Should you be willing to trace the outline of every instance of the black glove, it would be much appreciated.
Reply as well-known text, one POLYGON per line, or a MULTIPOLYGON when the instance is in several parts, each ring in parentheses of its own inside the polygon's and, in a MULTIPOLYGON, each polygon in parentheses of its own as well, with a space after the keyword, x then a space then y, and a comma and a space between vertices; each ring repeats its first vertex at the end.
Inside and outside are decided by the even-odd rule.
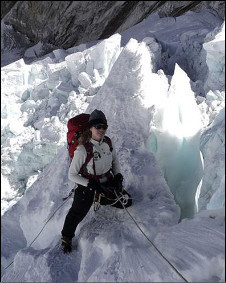
POLYGON ((123 177, 121 173, 119 173, 115 175, 113 180, 113 184, 117 193, 120 193, 122 191, 122 187, 123 177))
POLYGON ((100 182, 94 179, 90 179, 87 187, 92 189, 100 193, 103 191, 101 187, 100 182))

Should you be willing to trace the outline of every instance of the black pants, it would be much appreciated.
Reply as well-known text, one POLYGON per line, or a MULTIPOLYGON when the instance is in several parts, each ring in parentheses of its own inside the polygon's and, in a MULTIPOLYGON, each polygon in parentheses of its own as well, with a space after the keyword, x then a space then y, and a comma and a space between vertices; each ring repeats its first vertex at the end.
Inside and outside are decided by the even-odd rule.
MULTIPOLYGON (((69 238, 73 238, 74 236, 75 231, 78 225, 83 219, 87 214, 93 203, 94 197, 94 190, 91 190, 86 187, 79 185, 78 186, 75 191, 74 195, 74 199, 71 207, 65 219, 65 220, 62 232, 61 231, 62 236, 68 237, 69 238)), ((115 200, 110 200, 103 197, 101 199, 101 205, 108 205, 115 202, 115 200)), ((112 205, 112 206, 123 209, 123 207, 119 200, 116 203, 112 205)), ((128 203, 124 207, 128 207, 132 205, 132 201, 131 197, 128 201, 128 203)), ((123 194, 126 194, 130 197, 130 196, 124 189, 123 194)))

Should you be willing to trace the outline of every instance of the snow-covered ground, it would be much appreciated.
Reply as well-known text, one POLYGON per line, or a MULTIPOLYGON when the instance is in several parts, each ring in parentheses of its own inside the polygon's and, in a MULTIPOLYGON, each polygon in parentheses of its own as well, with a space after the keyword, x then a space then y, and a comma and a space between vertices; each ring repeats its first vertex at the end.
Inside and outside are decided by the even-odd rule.
MULTIPOLYGON (((224 80, 225 54, 224 23, 209 12, 196 13, 189 12, 177 18, 160 18, 155 14, 121 34, 117 34, 97 43, 89 43, 66 50, 56 50, 43 58, 26 65, 23 58, 1 69, 2 91, 1 133, 2 151, 2 282, 180 282, 186 280, 190 282, 225 282, 224 229, 224 155, 225 103, 224 80), (109 126, 107 133, 114 141, 125 180, 124 185, 133 197, 133 205, 128 209, 142 230, 161 252, 161 256, 138 228, 127 212, 111 207, 102 207, 96 212, 92 209, 78 227, 73 243, 77 248, 69 255, 62 254, 60 247, 60 234, 66 214, 72 202, 70 197, 65 203, 61 200, 75 185, 67 179, 69 160, 66 144, 67 119, 83 112, 89 113, 96 108, 102 110, 106 115, 109 126)), ((24 53, 31 61, 35 53, 43 45, 39 44, 24 53)))

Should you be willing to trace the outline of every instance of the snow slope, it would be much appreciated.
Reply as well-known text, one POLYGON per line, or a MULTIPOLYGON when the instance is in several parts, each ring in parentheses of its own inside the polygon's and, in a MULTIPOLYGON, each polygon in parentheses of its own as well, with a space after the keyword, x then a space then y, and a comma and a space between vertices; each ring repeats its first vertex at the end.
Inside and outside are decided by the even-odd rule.
MULTIPOLYGON (((178 164, 182 160, 188 161, 191 183, 201 186, 197 181, 201 174, 213 185, 215 180, 208 176, 208 170, 213 170, 218 159, 209 155, 208 142, 212 152, 218 148, 221 155, 224 150, 223 145, 224 92, 215 89, 212 96, 209 91, 205 97, 198 95, 200 89, 205 93, 204 82, 199 77, 189 85, 189 76, 185 72, 187 64, 176 65, 173 75, 158 69, 162 65, 161 49, 165 46, 147 36, 151 26, 146 22, 146 34, 142 28, 139 34, 144 34, 140 40, 135 39, 138 34, 135 27, 134 38, 130 29, 131 39, 122 47, 120 41, 122 37, 118 34, 87 49, 71 49, 70 53, 57 51, 49 57, 27 66, 21 60, 2 69, 3 79, 3 167, 2 174, 7 177, 11 184, 3 183, 8 187, 4 213, 2 217, 2 282, 181 282, 186 280, 190 282, 224 282, 225 278, 224 212, 217 184, 212 187, 211 193, 215 200, 209 210, 202 210, 192 219, 185 217, 179 222, 183 206, 176 198, 164 171, 168 161, 157 158, 166 151, 169 157, 173 147, 179 153, 184 140, 192 141, 188 149, 182 147, 182 155, 178 155, 178 164), (69 255, 63 255, 60 246, 60 234, 66 214, 72 202, 72 198, 62 201, 75 185, 67 179, 69 159, 65 143, 66 125, 68 118, 84 111, 89 113, 96 108, 103 110, 108 120, 109 127, 107 133, 114 141, 125 180, 124 185, 133 198, 133 204, 128 210, 148 238, 144 236, 126 211, 110 207, 102 207, 95 213, 92 207, 86 218, 80 223, 73 241, 74 251, 69 255), (16 195, 20 199, 15 201, 15 191, 21 179, 26 186, 25 192, 16 195), (167 119, 172 116, 167 111, 172 108, 182 113, 175 115, 173 123, 167 119), (156 136, 155 147, 150 147, 150 137, 154 132, 156 136), (194 120, 192 129, 185 128, 189 123, 189 113, 194 120), (186 90, 184 96, 177 97, 182 84, 186 90), (200 169, 200 150, 203 154, 203 173, 200 169), (13 183, 13 204, 8 204, 13 183), (220 139, 208 139, 214 132, 220 139), (196 153, 197 163, 188 157, 196 153), (171 107, 165 107, 167 99, 171 99, 171 107), (199 138, 202 133, 204 142, 199 146, 199 138), (158 248, 162 255, 159 254, 149 240, 158 248), (190 113, 186 111, 186 105, 190 105, 190 113), (13 95, 10 95, 9 85, 13 95)), ((189 13, 179 18, 181 30, 172 29, 174 37, 168 32, 168 47, 173 46, 171 57, 175 64, 175 53, 189 61, 189 56, 179 52, 181 45, 173 45, 171 39, 180 37, 183 44, 183 22, 188 29, 188 21, 191 17, 204 24, 194 34, 195 20, 191 25, 190 41, 195 34, 201 40, 220 23, 211 15, 189 13)), ((154 15, 153 20, 162 32, 166 27, 165 23, 166 19, 157 19, 154 15)), ((220 188, 224 188, 222 172, 217 166, 218 180, 222 180, 220 188)), ((189 188, 187 180, 181 190, 189 188)), ((183 183, 180 174, 175 181, 183 183)), ((195 198, 195 190, 187 197, 195 198)), ((179 170, 174 164, 173 170, 179 170)), ((171 61, 166 60, 167 67, 171 61)), ((206 206, 209 200, 204 200, 206 206)), ((219 160, 223 163, 222 156, 219 160)))

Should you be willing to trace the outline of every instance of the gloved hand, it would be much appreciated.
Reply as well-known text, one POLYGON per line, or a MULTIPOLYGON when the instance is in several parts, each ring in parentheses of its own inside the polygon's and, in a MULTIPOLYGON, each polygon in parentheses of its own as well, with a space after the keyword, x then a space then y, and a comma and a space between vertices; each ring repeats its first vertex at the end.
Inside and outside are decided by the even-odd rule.
POLYGON ((94 179, 90 179, 87 187, 92 189, 100 193, 103 191, 101 187, 100 182, 94 179))
POLYGON ((123 177, 121 173, 119 173, 115 175, 113 180, 113 184, 117 193, 123 192, 122 191, 122 187, 123 177))

